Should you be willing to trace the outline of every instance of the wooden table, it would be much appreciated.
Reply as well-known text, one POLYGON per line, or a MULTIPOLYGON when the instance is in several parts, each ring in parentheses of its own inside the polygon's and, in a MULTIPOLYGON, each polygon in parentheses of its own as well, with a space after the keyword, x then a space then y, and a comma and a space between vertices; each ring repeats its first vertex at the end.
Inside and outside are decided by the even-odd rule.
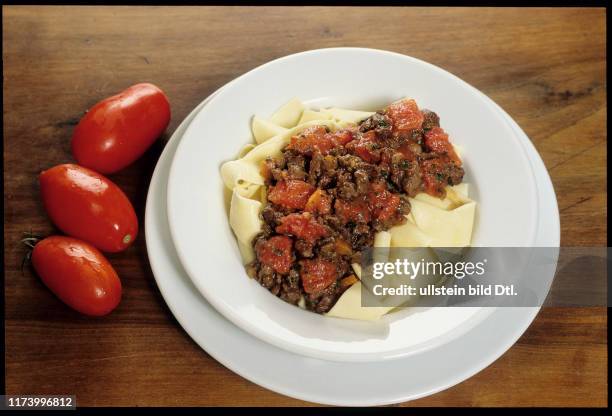
MULTIPOLYGON (((183 7, 3 7, 4 114, 6 393, 75 393, 79 406, 122 405, 303 405, 307 404, 266 390, 234 374, 206 354, 183 332, 162 300, 149 267, 143 233, 130 250, 109 257, 122 278, 125 293, 121 304, 113 314, 100 320, 81 317, 58 301, 29 270, 19 271, 24 250, 19 243, 22 231, 54 232, 40 202, 36 175, 43 169, 72 160, 69 142, 74 125, 88 106, 136 82, 149 81, 161 86, 169 95, 173 111, 171 133, 190 110, 213 91, 244 72, 277 57, 304 50, 337 46, 358 46, 387 49, 418 57, 449 70, 489 95, 514 117, 538 147, 554 183, 560 207, 563 245, 606 245, 607 230, 606 151, 605 10, 601 9, 323 8, 183 7)), ((453 405, 464 406, 503 405, 598 406, 607 405, 607 308, 544 309, 518 343, 491 366, 470 379, 443 392, 404 405, 408 406, 453 405)), ((160 141, 142 160, 113 177, 133 201, 142 224, 148 181, 164 143, 160 141)))

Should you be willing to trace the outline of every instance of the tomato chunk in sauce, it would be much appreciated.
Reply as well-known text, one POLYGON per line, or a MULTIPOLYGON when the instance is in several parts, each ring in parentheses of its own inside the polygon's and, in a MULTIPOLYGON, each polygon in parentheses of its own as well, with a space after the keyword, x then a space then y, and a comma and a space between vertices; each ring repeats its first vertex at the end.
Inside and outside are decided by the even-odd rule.
POLYGON ((317 189, 309 198, 307 202, 305 207, 305 211, 322 215, 329 214, 331 211, 332 199, 325 191, 321 189, 317 189))
POLYGON ((393 133, 396 134, 407 133, 413 130, 421 128, 424 118, 414 99, 405 99, 400 101, 393 103, 386 107, 385 114, 392 120, 393 128, 393 133))
POLYGON ((381 159, 380 144, 376 140, 375 133, 372 131, 363 134, 360 138, 354 140, 347 144, 347 150, 369 163, 377 163, 381 159))
POLYGON ((429 150, 437 153, 446 154, 460 167, 462 163, 461 160, 456 153, 452 145, 449 141, 449 136, 442 128, 438 127, 434 127, 426 133, 424 139, 424 143, 425 147, 429 150))
POLYGON ((342 146, 353 140, 353 132, 349 129, 340 130, 332 133, 327 131, 326 127, 320 126, 313 126, 304 130, 301 134, 291 137, 290 142, 285 149, 294 150, 302 154, 312 156, 312 153, 319 152, 323 155, 327 155, 335 146, 342 146))
POLYGON ((359 199, 352 201, 345 201, 337 198, 334 205, 336 214, 343 223, 353 222, 356 223, 368 223, 371 219, 371 213, 367 201, 363 199, 359 199))
POLYGON ((343 146, 354 139, 354 131, 351 129, 345 129, 337 131, 334 133, 330 133, 332 136, 333 141, 338 145, 339 145, 343 146))
POLYGON ((295 150, 303 154, 311 155, 316 151, 317 151, 325 155, 334 147, 333 141, 325 128, 321 126, 313 126, 315 127, 310 127, 304 130, 301 134, 291 137, 289 145, 287 145, 286 149, 291 150, 295 150))
POLYGON ((289 271, 293 263, 292 246, 292 242, 291 238, 284 236, 274 236, 267 240, 259 240, 255 248, 257 256, 260 262, 270 267, 277 272, 281 274, 287 274, 289 271))
POLYGON ((371 204, 374 218, 381 220, 387 220, 397 214, 400 206, 401 200, 399 196, 386 190, 381 190, 369 193, 369 200, 371 204))
POLYGON ((312 260, 302 260, 299 262, 301 266, 300 276, 305 293, 311 294, 320 292, 336 281, 338 273, 337 268, 334 263, 321 259, 316 259, 312 260))
POLYGON ((316 188, 313 186, 301 180, 284 180, 286 181, 281 181, 271 188, 268 194, 268 199, 275 204, 291 209, 304 209, 307 203, 309 198, 316 188))
POLYGON ((291 235, 309 242, 313 242, 328 235, 328 231, 326 227, 317 222, 310 213, 306 212, 301 213, 296 213, 285 216, 280 221, 280 225, 276 227, 276 233, 285 234, 291 235))

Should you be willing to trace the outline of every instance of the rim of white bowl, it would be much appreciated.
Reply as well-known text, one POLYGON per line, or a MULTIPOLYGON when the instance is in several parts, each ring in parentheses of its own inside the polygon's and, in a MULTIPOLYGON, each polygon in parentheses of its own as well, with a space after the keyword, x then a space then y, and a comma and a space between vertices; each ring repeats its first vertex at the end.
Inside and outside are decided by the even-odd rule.
MULTIPOLYGON (((168 197, 167 206, 170 233, 179 259, 189 277, 199 291, 213 307, 234 324, 248 333, 268 343, 293 353, 322 360, 352 362, 368 362, 398 359, 428 350, 459 337, 492 314, 492 308, 483 308, 468 321, 460 324, 461 332, 454 329, 441 335, 421 346, 417 345, 381 353, 344 353, 324 351, 295 344, 273 335, 248 321, 243 320, 224 300, 211 293, 199 280, 192 277, 194 273, 177 244, 178 239, 175 233, 170 212, 174 211, 173 203, 168 197), (470 324, 475 318, 479 321, 470 324)), ((206 105, 210 104, 220 97, 227 91, 226 86, 240 82, 254 73, 267 67, 286 60, 297 59, 302 56, 323 53, 331 53, 341 51, 348 51, 386 54, 426 66, 442 75, 455 81, 472 93, 474 91, 485 96, 475 95, 487 106, 491 108, 494 116, 498 118, 501 123, 508 125, 502 114, 493 107, 484 99, 486 95, 460 78, 445 70, 425 61, 400 53, 379 49, 352 47, 334 47, 303 51, 277 58, 267 62, 248 71, 229 82, 209 96, 210 100, 206 105)), ((530 245, 534 242, 539 214, 537 206, 537 194, 533 186, 531 199, 535 202, 535 214, 532 213, 533 223, 526 239, 530 245)), ((527 163, 532 180, 531 184, 535 183, 535 175, 526 150, 521 144, 519 139, 512 131, 511 138, 519 148, 527 163)), ((187 127, 183 136, 187 135, 199 113, 199 110, 187 127)), ((169 179, 173 175, 176 165, 173 158, 169 173, 169 179)), ((179 153, 181 146, 184 142, 180 140, 174 156, 179 153)), ((168 181, 168 195, 171 194, 172 181, 168 181)))

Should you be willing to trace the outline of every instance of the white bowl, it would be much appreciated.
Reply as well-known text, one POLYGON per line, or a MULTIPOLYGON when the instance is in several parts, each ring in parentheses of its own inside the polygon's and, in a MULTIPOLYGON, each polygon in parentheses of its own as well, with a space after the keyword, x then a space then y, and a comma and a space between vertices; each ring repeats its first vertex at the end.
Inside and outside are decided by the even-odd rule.
MULTIPOLYGON (((539 308, 499 308, 471 330, 441 346, 395 360, 368 362, 326 362, 294 354, 272 346, 244 332, 222 316, 203 298, 184 271, 176 254, 168 226, 166 185, 172 159, 177 145, 193 117, 210 99, 206 99, 186 118, 172 135, 158 162, 149 187, 144 228, 151 267, 161 293, 178 322, 199 346, 215 359, 232 371, 265 388, 302 400, 332 405, 351 406, 383 405, 401 402, 433 394, 460 382, 488 366, 514 344, 537 314, 539 308), (331 378, 335 383, 320 383, 331 378), (457 352, 461 352, 461 360, 457 359, 457 352)), ((544 165, 535 148, 516 123, 498 108, 512 126, 529 156, 537 179, 539 214, 538 228, 534 247, 558 247, 560 234, 558 209, 553 187, 544 165)), ((548 272, 552 276, 556 270, 553 265, 548 272)))
POLYGON ((168 184, 168 219, 173 240, 182 264, 198 289, 217 310, 244 330, 272 344, 303 355, 337 361, 370 361, 394 358, 433 348, 458 336, 471 328, 493 311, 489 308, 432 308, 410 309, 388 315, 379 322, 360 322, 322 316, 297 308, 278 299, 246 275, 235 239, 229 227, 223 196, 223 185, 219 173, 221 163, 234 157, 241 147, 250 140, 250 121, 253 114, 267 115, 294 96, 316 106, 339 106, 358 109, 375 109, 404 96, 415 98, 420 106, 435 111, 454 142, 462 147, 467 180, 471 185, 471 197, 479 202, 473 244, 480 246, 530 246, 534 241, 538 211, 534 176, 525 151, 502 116, 473 88, 448 72, 419 60, 391 52, 354 48, 335 48, 305 52, 276 60, 255 69, 228 84, 196 115, 179 144, 171 168, 168 184))

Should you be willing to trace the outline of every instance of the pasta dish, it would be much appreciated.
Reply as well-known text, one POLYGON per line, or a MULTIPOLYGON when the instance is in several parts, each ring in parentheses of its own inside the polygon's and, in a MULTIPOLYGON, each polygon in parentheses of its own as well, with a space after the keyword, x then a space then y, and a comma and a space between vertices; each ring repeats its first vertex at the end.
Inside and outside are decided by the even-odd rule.
POLYGON ((461 247, 470 245, 476 204, 468 198, 467 184, 463 183, 464 171, 458 148, 452 145, 435 112, 419 108, 414 99, 401 99, 376 112, 370 112, 331 108, 316 110, 308 109, 295 98, 268 118, 253 117, 252 128, 255 143, 244 146, 237 159, 223 164, 221 170, 223 181, 232 192, 229 219, 249 275, 276 296, 287 302, 317 313, 353 319, 376 319, 393 309, 382 307, 363 308, 360 303, 360 263, 363 250, 370 247, 461 247))

